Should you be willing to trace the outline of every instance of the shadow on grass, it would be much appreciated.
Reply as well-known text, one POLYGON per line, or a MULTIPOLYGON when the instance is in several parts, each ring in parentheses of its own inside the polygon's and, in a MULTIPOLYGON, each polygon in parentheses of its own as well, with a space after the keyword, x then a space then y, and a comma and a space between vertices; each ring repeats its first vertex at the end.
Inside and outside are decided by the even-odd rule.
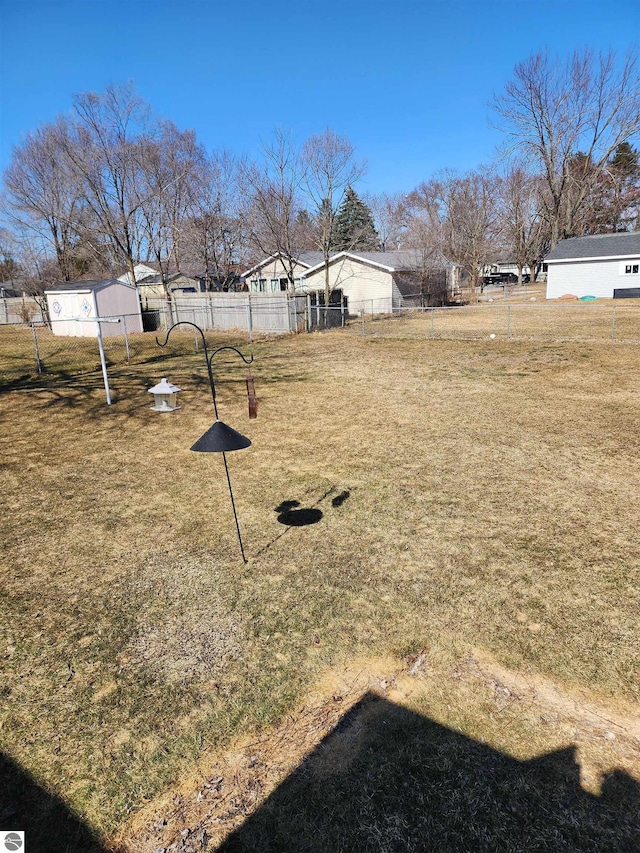
POLYGON ((60 798, 46 790, 25 770, 11 758, 0 752, 0 831, 21 830, 25 831, 25 849, 31 853, 66 853, 70 851, 82 851, 86 853, 106 853, 106 849, 87 825, 71 811, 60 798))
POLYGON ((295 500, 284 501, 274 510, 278 513, 277 521, 283 525, 297 527, 310 525, 318 523, 323 517, 323 512, 317 508, 299 508, 299 501, 295 500))
POLYGON ((624 772, 616 770, 603 779, 601 796, 595 796, 581 789, 575 747, 571 746, 522 762, 372 694, 367 694, 248 820, 218 847, 219 853, 243 851, 373 851, 525 851, 634 851, 640 849, 640 785, 624 772))
MULTIPOLYGON (((336 487, 332 485, 311 507, 300 508, 300 500, 283 500, 274 510, 278 515, 276 520, 286 528, 259 550, 254 556, 257 557, 269 550, 291 528, 313 525, 321 521, 324 516, 323 512, 318 508, 319 504, 336 491, 336 487)), ((344 490, 334 497, 331 502, 333 508, 340 508, 350 495, 349 490, 344 490)))

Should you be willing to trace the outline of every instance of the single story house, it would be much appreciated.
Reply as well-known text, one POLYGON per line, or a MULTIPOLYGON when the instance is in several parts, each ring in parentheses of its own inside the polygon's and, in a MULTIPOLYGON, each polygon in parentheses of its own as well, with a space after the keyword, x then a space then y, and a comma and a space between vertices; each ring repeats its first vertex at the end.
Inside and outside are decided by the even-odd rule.
MULTIPOLYGON (((148 263, 142 263, 140 262, 134 265, 134 271, 136 282, 138 282, 142 279, 151 275, 158 274, 159 269, 157 264, 151 265, 148 263)), ((130 272, 128 270, 118 277, 118 280, 130 284, 132 283, 130 272)))
MULTIPOLYGON (((389 252, 375 252, 345 251, 335 254, 329 261, 329 284, 332 294, 344 298, 350 311, 364 310, 368 313, 390 313, 395 309, 443 304, 455 298, 459 285, 459 268, 436 251, 427 252, 409 249, 389 252)), ((296 292, 319 294, 320 301, 325 290, 326 272, 323 260, 303 273, 301 286, 296 292)))
MULTIPOLYGON (((242 277, 248 285, 249 292, 283 292, 289 289, 288 271, 291 263, 280 253, 275 253, 244 272, 242 277)), ((306 251, 297 255, 293 261, 293 272, 296 283, 296 290, 301 284, 303 275, 311 268, 324 260, 321 252, 306 251)))
MULTIPOLYGON (((167 281, 167 286, 170 292, 178 294, 189 293, 200 293, 205 291, 205 284, 204 279, 197 276, 191 276, 178 272, 168 276, 167 281)), ((136 284, 141 297, 158 296, 165 296, 165 290, 160 273, 153 273, 137 280, 136 284)))
POLYGON ((560 240, 545 260, 548 265, 546 297, 552 299, 571 294, 577 297, 590 296, 609 298, 640 297, 640 231, 576 237, 560 240))
POLYGON ((142 332, 143 328, 139 295, 136 286, 114 279, 104 280, 61 282, 45 291, 52 331, 56 335, 64 336, 97 337, 99 326, 103 336, 122 335, 125 329, 129 332, 142 332), (98 323, 98 318, 120 320, 120 322, 98 323))

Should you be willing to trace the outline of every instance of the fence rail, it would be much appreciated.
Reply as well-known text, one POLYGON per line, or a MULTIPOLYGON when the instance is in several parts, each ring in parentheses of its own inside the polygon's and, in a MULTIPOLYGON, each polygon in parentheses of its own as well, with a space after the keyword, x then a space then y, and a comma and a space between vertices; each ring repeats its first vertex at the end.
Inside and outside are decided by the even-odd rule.
MULTIPOLYGON (((310 306, 306 298, 280 299, 280 305, 273 300, 272 308, 278 319, 270 318, 268 304, 259 302, 247 312, 247 303, 241 306, 235 333, 224 331, 225 336, 252 341, 261 336, 274 334, 274 328, 282 319, 282 303, 288 311, 287 324, 291 331, 305 332, 340 326, 343 334, 394 339, 447 340, 613 341, 623 343, 640 343, 640 303, 531 303, 497 303, 445 308, 402 309, 383 315, 363 309, 356 313, 341 307, 310 306)), ((64 378, 99 371, 103 367, 96 338, 56 336, 44 323, 0 324, 0 388, 27 386, 40 376, 64 378)), ((217 310, 224 311, 225 324, 234 317, 228 306, 207 307, 207 313, 199 313, 204 307, 191 304, 180 306, 180 314, 165 305, 154 309, 154 323, 147 333, 128 334, 126 316, 116 327, 121 333, 104 336, 103 343, 107 365, 147 362, 155 353, 155 330, 166 329, 179 319, 194 322, 210 333, 222 333, 223 329, 217 310)), ((187 331, 171 339, 184 354, 197 352, 199 345, 198 335, 187 331)))
POLYGON ((563 303, 487 303, 475 305, 414 309, 410 308, 396 309, 393 314, 383 317, 362 312, 357 330, 351 323, 350 327, 359 334, 388 337, 475 340, 493 336, 497 339, 517 340, 576 341, 614 340, 622 342, 640 342, 640 303, 629 304, 563 303))

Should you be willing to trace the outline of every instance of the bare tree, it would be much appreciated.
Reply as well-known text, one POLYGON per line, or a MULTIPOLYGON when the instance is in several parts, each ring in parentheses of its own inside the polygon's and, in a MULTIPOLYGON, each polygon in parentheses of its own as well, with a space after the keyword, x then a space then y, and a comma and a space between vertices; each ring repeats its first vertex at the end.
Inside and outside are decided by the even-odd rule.
POLYGON ((388 193, 382 193, 365 196, 365 200, 372 212, 378 234, 381 251, 391 251, 400 249, 405 241, 408 219, 408 210, 406 194, 400 193, 388 193))
POLYGON ((565 62, 544 52, 536 54, 516 66, 513 79, 507 84, 504 93, 493 100, 493 107, 499 118, 499 125, 506 132, 510 149, 519 149, 535 167, 543 171, 546 189, 542 197, 547 206, 545 213, 549 221, 552 247, 560 238, 573 235, 577 218, 592 189, 618 145, 633 138, 640 130, 640 85, 636 57, 629 53, 620 65, 614 52, 596 55, 588 49, 576 52, 565 62), (572 160, 581 151, 583 169, 571 167, 572 160))
POLYGON ((498 177, 491 169, 482 168, 462 175, 450 171, 442 173, 434 179, 421 185, 410 195, 409 200, 414 212, 414 219, 408 230, 413 245, 417 248, 439 248, 445 257, 458 264, 466 274, 473 298, 481 276, 482 269, 492 258, 495 251, 499 224, 497 215, 498 177))
POLYGON ((73 279, 77 272, 75 248, 77 243, 78 227, 83 215, 83 201, 80 183, 65 153, 69 141, 70 127, 68 122, 61 118, 54 123, 46 125, 29 134, 24 143, 15 149, 12 160, 4 175, 7 213, 14 228, 19 231, 28 229, 50 245, 58 264, 58 277, 67 280, 73 279))
POLYGON ((325 307, 329 305, 331 290, 329 272, 329 263, 332 253, 332 239, 335 217, 346 192, 362 175, 365 169, 365 164, 354 160, 354 148, 348 139, 327 128, 324 132, 310 137, 303 146, 302 159, 304 166, 304 183, 307 194, 315 208, 316 236, 318 249, 322 252, 325 269, 325 290, 324 295, 325 307))
POLYGON ((498 186, 499 196, 496 200, 499 208, 501 239, 502 244, 515 261, 518 269, 518 284, 522 284, 524 266, 529 268, 531 280, 535 279, 543 259, 550 247, 550 234, 548 222, 544 214, 543 192, 544 188, 540 175, 531 175, 521 163, 513 162, 507 167, 498 186))
POLYGON ((197 142, 193 131, 180 131, 171 121, 161 121, 159 133, 151 138, 140 138, 137 146, 141 159, 136 195, 139 200, 140 221, 148 254, 156 261, 166 298, 170 298, 168 279, 172 265, 176 272, 180 270, 180 241, 193 201, 202 190, 201 171, 205 163, 206 155, 197 142))
POLYGON ((240 183, 241 163, 231 154, 223 152, 204 159, 200 167, 197 183, 192 192, 188 219, 183 229, 180 241, 181 251, 186 259, 199 265, 204 273, 207 289, 211 289, 215 280, 223 290, 231 290, 237 280, 239 267, 246 261, 248 247, 247 242, 247 202, 240 183))
POLYGON ((261 252, 262 256, 276 254, 280 256, 288 279, 290 293, 295 290, 296 266, 302 247, 303 232, 298 226, 298 218, 302 210, 301 189, 304 177, 303 166, 299 154, 288 135, 282 129, 277 129, 273 143, 262 146, 262 163, 244 163, 242 170, 242 180, 251 201, 248 217, 251 243, 261 252))
POLYGON ((3 282, 11 281, 18 276, 20 269, 18 261, 16 259, 16 243, 15 238, 9 229, 0 226, 0 281, 3 282))
POLYGON ((146 239, 140 210, 145 197, 141 192, 144 182, 144 150, 151 135, 149 109, 136 95, 131 86, 108 86, 103 94, 84 93, 75 97, 73 131, 65 140, 65 153, 81 184, 83 197, 90 219, 89 227, 101 238, 109 239, 113 247, 114 256, 127 267, 131 281, 135 282, 135 263, 140 257, 146 239))

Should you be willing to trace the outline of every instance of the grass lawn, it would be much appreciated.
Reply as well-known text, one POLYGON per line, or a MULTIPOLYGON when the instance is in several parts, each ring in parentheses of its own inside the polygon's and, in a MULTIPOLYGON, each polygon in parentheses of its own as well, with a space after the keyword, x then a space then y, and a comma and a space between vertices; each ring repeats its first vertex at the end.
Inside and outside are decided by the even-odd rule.
MULTIPOLYGON (((276 727, 328 670, 339 671, 357 659, 410 659, 425 648, 434 671, 450 668, 478 648, 501 666, 527 677, 539 677, 629 716, 640 698, 637 623, 640 605, 638 537, 640 526, 640 346, 627 344, 423 339, 402 338, 402 324, 394 319, 387 336, 358 337, 340 330, 239 345, 256 356, 252 368, 259 400, 258 420, 247 421, 243 364, 220 355, 214 363, 221 418, 251 438, 252 448, 227 456, 248 562, 241 561, 221 458, 189 451, 190 446, 213 422, 203 353, 189 353, 194 338, 187 335, 177 347, 158 350, 151 336, 139 337, 134 363, 110 368, 114 405, 106 407, 99 374, 12 391, 0 397, 4 437, 0 644, 0 749, 71 807, 100 837, 114 836, 119 826, 209 752, 231 745, 236 737, 276 727), (179 412, 154 414, 147 389, 165 376, 182 388, 179 412), (282 503, 323 513, 315 525, 287 526, 282 503)), ((414 709, 471 738, 500 745, 501 727, 479 700, 473 712, 435 694, 414 709)), ((509 750, 528 756, 535 737, 514 724, 509 750)), ((640 777, 638 754, 626 760, 626 770, 640 777)), ((239 340, 207 334, 211 346, 239 340)))

